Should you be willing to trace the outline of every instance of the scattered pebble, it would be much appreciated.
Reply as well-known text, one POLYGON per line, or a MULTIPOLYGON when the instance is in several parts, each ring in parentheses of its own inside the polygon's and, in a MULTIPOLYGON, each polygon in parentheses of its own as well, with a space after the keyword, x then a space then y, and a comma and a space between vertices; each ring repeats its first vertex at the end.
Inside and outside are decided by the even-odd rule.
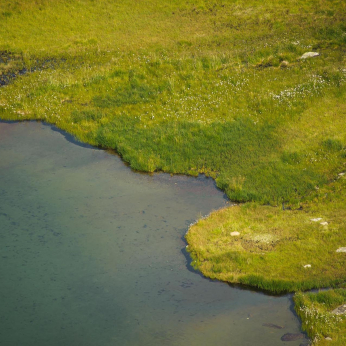
POLYGON ((342 247, 338 249, 337 248, 336 252, 346 252, 346 247, 342 247))
POLYGON ((340 176, 344 176, 346 174, 343 172, 338 174, 340 176))
POLYGON ((324 226, 327 226, 328 224, 328 222, 321 222, 320 224, 324 226))
POLYGON ((326 337, 325 340, 332 341, 332 338, 328 337, 326 337))
POLYGON ((303 268, 311 268, 311 264, 307 264, 303 266, 305 267, 303 268))
POLYGON ((314 222, 317 222, 323 219, 321 218, 312 218, 314 219, 309 219, 314 222))
POLYGON ((241 234, 238 232, 231 232, 230 235, 233 236, 238 236, 241 234))
POLYGON ((303 54, 300 59, 304 59, 318 56, 321 55, 317 52, 307 52, 303 54))

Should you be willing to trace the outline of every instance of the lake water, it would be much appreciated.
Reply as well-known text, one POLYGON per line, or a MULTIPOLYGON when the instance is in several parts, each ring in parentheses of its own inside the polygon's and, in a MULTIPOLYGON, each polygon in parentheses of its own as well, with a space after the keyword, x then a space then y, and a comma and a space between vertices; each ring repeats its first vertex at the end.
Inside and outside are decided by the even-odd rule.
POLYGON ((286 333, 300 333, 299 321, 292 311, 291 297, 275 297, 231 287, 224 283, 209 280, 190 270, 186 259, 184 236, 190 223, 199 217, 225 205, 227 201, 223 193, 217 190, 212 179, 159 174, 149 175, 132 172, 118 157, 102 150, 73 143, 61 133, 42 123, 28 122, 24 123, 0 123, 0 273, 1 277, 0 344, 6 346, 19 345, 51 346, 165 345, 226 345, 243 346, 300 345, 304 340, 283 342, 279 339, 286 333), (263 326, 264 322, 284 326, 281 330, 263 326))

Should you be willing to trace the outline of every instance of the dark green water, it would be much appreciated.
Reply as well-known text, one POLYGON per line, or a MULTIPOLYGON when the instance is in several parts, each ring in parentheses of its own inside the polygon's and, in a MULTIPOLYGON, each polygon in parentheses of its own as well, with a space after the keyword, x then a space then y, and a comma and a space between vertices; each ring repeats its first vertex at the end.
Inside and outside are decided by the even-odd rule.
POLYGON ((15 124, 0 123, 0 273, 1 277, 0 344, 45 346, 66 345, 232 345, 236 346, 259 345, 299 345, 303 340, 283 343, 279 338, 287 332, 299 333, 299 322, 292 312, 292 304, 289 297, 274 297, 235 288, 223 283, 210 281, 187 269, 183 237, 190 223, 200 216, 225 205, 226 201, 222 192, 216 189, 212 180, 162 174, 150 176, 133 172, 123 164, 119 158, 104 151, 77 145, 70 142, 61 134, 42 124, 30 122, 15 124), (284 326, 281 330, 265 327, 262 323, 272 323, 284 326))

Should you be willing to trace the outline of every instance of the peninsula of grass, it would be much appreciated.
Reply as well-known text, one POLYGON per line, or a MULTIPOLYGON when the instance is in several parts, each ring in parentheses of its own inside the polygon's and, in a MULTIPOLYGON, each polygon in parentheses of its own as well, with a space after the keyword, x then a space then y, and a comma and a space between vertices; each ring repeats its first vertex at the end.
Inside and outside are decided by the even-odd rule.
POLYGON ((225 208, 213 213, 206 218, 198 220, 189 230, 186 237, 189 244, 188 248, 193 260, 192 265, 208 277, 228 282, 244 284, 275 293, 290 292, 322 287, 336 287, 346 281, 345 253, 336 251, 346 244, 346 176, 341 175, 333 182, 319 189, 312 201, 302 203, 299 209, 285 210, 280 207, 268 206, 262 206, 255 203, 247 203, 225 208))
POLYGON ((0 1, 0 118, 4 120, 42 120, 67 131, 80 140, 99 147, 115 149, 134 170, 149 172, 160 171, 193 175, 203 173, 214 178, 218 187, 224 190, 231 200, 242 204, 217 211, 191 227, 187 236, 194 267, 210 278, 249 285, 276 293, 322 287, 336 287, 346 281, 346 254, 335 250, 346 246, 346 188, 343 174, 346 170, 346 2, 341 0, 274 0, 270 1, 238 0, 151 0, 143 1, 121 0, 26 0, 8 1, 0 1), (316 57, 302 58, 305 52, 319 53, 316 57))

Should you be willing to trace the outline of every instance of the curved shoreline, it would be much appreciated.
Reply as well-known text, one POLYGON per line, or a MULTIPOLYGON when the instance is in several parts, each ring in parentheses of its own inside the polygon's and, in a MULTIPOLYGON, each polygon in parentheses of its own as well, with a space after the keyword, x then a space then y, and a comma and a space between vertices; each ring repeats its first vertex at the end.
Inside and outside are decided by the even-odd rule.
POLYGON ((219 2, 163 1, 158 7, 155 2, 139 3, 133 7, 129 1, 75 2, 72 13, 79 13, 71 19, 71 2, 62 0, 58 3, 19 0, 14 4, 0 4, 2 42, 0 53, 0 84, 8 84, 0 89, 0 117, 22 121, 33 120, 46 122, 75 144, 85 143, 118 153, 124 163, 137 172, 163 172, 196 176, 203 174, 213 178, 217 185, 232 200, 247 203, 217 212, 193 225, 187 235, 194 267, 213 279, 250 285, 275 292, 291 291, 344 283, 346 276, 346 259, 337 250, 346 246, 345 176, 346 152, 346 112, 345 33, 346 6, 342 1, 320 2, 317 7, 315 0, 257 2, 253 1, 219 2))

